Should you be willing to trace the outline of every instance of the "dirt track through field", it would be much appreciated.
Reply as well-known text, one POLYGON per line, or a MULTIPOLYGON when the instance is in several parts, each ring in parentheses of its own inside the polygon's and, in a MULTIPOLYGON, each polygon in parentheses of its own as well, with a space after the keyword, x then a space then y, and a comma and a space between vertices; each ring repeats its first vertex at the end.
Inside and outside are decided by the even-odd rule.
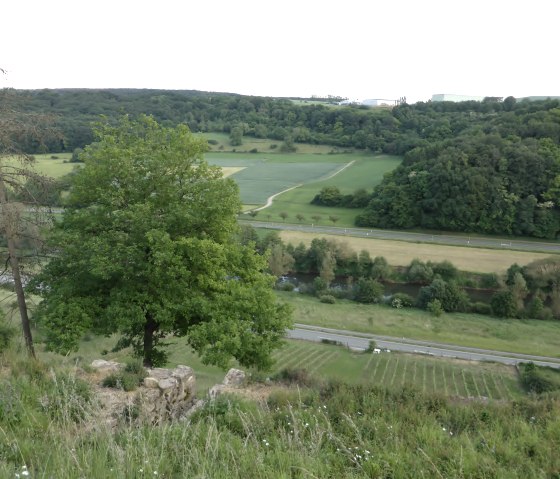
MULTIPOLYGON (((271 196, 267 200, 265 205, 261 207, 253 209, 252 211, 260 211, 271 206, 275 198, 280 195, 287 192, 299 187, 303 186, 303 184, 300 184, 293 186, 271 196)), ((347 168, 351 166, 357 160, 353 160, 342 167, 325 178, 320 178, 316 181, 322 181, 330 179, 343 171, 347 168)))

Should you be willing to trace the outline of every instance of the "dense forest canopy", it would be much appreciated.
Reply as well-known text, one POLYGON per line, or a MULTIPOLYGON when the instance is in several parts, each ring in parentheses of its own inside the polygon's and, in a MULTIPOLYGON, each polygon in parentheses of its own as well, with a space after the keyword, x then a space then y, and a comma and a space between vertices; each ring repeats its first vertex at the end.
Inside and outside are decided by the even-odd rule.
MULTIPOLYGON (((362 106, 335 106, 282 99, 193 91, 139 90, 92 90, 64 89, 23 91, 17 93, 27 96, 26 104, 29 111, 55 113, 65 138, 46 144, 46 151, 72 151, 93 141, 91 125, 103 115, 112 121, 124 113, 132 115, 148 114, 167 127, 185 122, 193 132, 240 132, 244 135, 283 141, 328 144, 339 147, 364 149, 391 154, 404 155, 404 162, 375 189, 368 207, 357 219, 357 225, 391 228, 428 228, 488 233, 528 235, 545 238, 555 238, 560 230, 560 105, 559 99, 517 101, 511 96, 502 101, 490 97, 482 102, 433 102, 400 105, 392 109, 374 109, 362 106)), ((45 146, 29 142, 20 146, 29 153, 45 151, 45 146)))
POLYGON ((464 110, 472 118, 469 126, 461 129, 456 126, 463 116, 461 110, 467 106, 458 103, 454 112, 449 104, 420 105, 396 110, 395 114, 407 119, 409 126, 416 125, 405 134, 410 135, 419 129, 426 116, 432 116, 432 122, 426 122, 423 128, 442 131, 440 137, 435 136, 425 144, 420 144, 406 153, 402 165, 388 175, 375 190, 367 210, 357 218, 357 225, 391 228, 424 228, 502 234, 529 235, 544 238, 555 238, 560 230, 560 109, 558 100, 517 104, 507 100, 498 104, 501 109, 484 112, 485 103, 477 104, 478 109, 464 110), (431 115, 439 109, 443 112, 438 118, 431 115), (449 131, 457 132, 449 137, 449 131))

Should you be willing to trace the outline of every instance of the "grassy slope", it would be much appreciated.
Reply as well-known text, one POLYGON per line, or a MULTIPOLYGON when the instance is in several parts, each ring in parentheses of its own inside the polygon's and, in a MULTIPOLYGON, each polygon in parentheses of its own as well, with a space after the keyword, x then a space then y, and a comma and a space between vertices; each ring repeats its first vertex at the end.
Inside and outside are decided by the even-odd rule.
MULTIPOLYGON (((123 411, 119 427, 113 430, 100 420, 94 405, 85 401, 85 388, 72 379, 64 381, 65 372, 15 357, 8 364, 0 354, 0 405, 6 406, 0 416, 0 477, 55 477, 59 479, 89 478, 93 479, 158 477, 267 478, 313 477, 346 478, 384 478, 450 477, 526 479, 557 476, 560 469, 560 457, 557 453, 558 432, 560 427, 560 405, 557 399, 528 399, 502 403, 448 400, 439 395, 424 393, 408 388, 387 389, 370 385, 316 384, 311 388, 273 389, 264 405, 230 396, 223 397, 199 411, 186 422, 158 424, 130 423, 123 411)), ((470 387, 477 388, 471 377, 460 375, 470 387)), ((426 369, 422 376, 428 383, 434 370, 426 369)))
POLYGON ((396 309, 383 305, 365 305, 347 301, 340 301, 334 305, 320 303, 317 298, 293 293, 278 292, 279 298, 294 307, 294 321, 302 323, 333 328, 337 328, 382 335, 419 339, 489 349, 555 357, 560 357, 560 321, 552 321, 501 319, 466 313, 446 313, 438 318, 425 311, 416 309, 396 309))

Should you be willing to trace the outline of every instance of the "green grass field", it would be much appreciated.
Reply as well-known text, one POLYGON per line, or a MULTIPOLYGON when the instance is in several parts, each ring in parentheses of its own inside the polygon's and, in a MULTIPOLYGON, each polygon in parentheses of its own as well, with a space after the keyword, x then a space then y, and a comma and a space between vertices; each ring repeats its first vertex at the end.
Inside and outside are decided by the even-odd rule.
MULTIPOLYGON (((256 149, 259 154, 266 153, 273 153, 278 152, 283 141, 270 139, 261 139, 247 136, 243 136, 242 145, 236 146, 232 146, 230 142, 229 135, 225 133, 217 133, 210 132, 200 134, 208 140, 218 142, 215 145, 209 144, 210 152, 230 152, 234 151, 238 153, 248 153, 252 150, 256 149)), ((318 154, 337 153, 343 151, 347 151, 334 146, 328 145, 321 145, 297 143, 295 145, 297 154, 318 154)))
POLYGON ((332 305, 322 303, 316 298, 295 293, 277 292, 280 299, 291 305, 294 309, 293 317, 296 322, 318 326, 375 334, 423 340, 496 350, 554 357, 560 357, 560 321, 554 321, 503 319, 467 313, 446 313, 439 317, 433 316, 428 312, 414 308, 395 309, 385 305, 367 305, 341 300, 332 305))
POLYGON ((34 155, 36 162, 35 168, 39 172, 44 175, 54 178, 58 178, 71 172, 78 164, 68 162, 71 157, 71 153, 59 153, 55 154, 40 154, 34 155), (55 155, 58 158, 50 158, 55 155))
MULTIPOLYGON (((265 154, 210 153, 205 156, 209 163, 222 167, 244 167, 244 169, 230 176, 239 184, 242 203, 246 205, 263 205, 270 196, 297 186, 310 187, 302 197, 301 206, 305 207, 309 203, 308 196, 312 198, 324 183, 341 177, 345 192, 352 192, 356 189, 377 181, 376 175, 380 178, 383 172, 394 167, 398 162, 388 160, 373 161, 376 157, 363 153, 350 153, 330 155, 295 153, 288 154, 276 153, 265 154)), ((352 216, 352 222, 357 210, 338 209, 352 216)), ((292 191, 300 191, 299 187, 292 191)), ((262 220, 267 219, 261 214, 262 220)), ((281 198, 288 193, 283 193, 281 198)))
POLYGON ((392 170, 401 163, 401 158, 387 155, 376 155, 356 154, 346 156, 347 164, 353 162, 350 166, 331 178, 306 183, 302 186, 282 194, 275 199, 271 206, 260 211, 255 219, 263 221, 279 221, 279 214, 285 211, 288 215, 287 222, 297 223, 296 215, 301 214, 306 218, 301 222, 308 224, 316 223, 322 225, 333 224, 329 219, 329 215, 338 217, 337 226, 354 226, 355 217, 363 210, 344 208, 325 207, 309 204, 315 195, 325 186, 337 186, 343 194, 350 194, 359 188, 363 188, 371 192, 375 186, 381 182, 384 174, 392 170), (311 216, 321 216, 318 222, 311 216))
POLYGON ((442 359, 426 358, 416 355, 392 352, 379 354, 350 352, 345 347, 311 343, 300 341, 288 341, 285 347, 274 354, 276 362, 275 369, 292 368, 305 368, 314 376, 322 378, 335 378, 346 382, 372 384, 391 388, 414 387, 424 392, 435 392, 449 396, 468 397, 486 397, 490 399, 504 400, 516 398, 523 394, 518 381, 515 368, 499 364, 462 361, 453 361, 442 359))

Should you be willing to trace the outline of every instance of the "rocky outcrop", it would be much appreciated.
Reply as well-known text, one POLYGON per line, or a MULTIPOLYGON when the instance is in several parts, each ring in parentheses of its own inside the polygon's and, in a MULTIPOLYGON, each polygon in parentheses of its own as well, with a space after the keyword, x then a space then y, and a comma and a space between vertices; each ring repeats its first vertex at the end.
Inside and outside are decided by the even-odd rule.
MULTIPOLYGON (((98 386, 98 395, 103 413, 107 422, 114 426, 121 420, 129 420, 133 419, 152 424, 159 424, 163 422, 180 418, 196 403, 195 388, 196 384, 194 372, 190 367, 180 365, 173 369, 156 368, 147 370, 147 376, 137 390, 130 392, 98 386)), ((91 366, 100 373, 105 372, 109 374, 121 369, 122 365, 114 363, 110 366, 104 362, 94 361, 91 366)))
MULTIPOLYGON (((155 425, 168 421, 187 418, 203 406, 208 401, 195 399, 196 383, 193 369, 187 366, 180 365, 173 369, 158 368, 148 369, 142 384, 134 391, 129 392, 119 389, 102 387, 103 378, 111 374, 118 373, 123 369, 123 365, 112 361, 96 360, 90 366, 96 370, 96 387, 103 419, 112 427, 118 426, 119 421, 139 421, 155 425)), ((238 391, 245 384, 246 376, 244 371, 232 368, 228 372, 221 383, 210 388, 207 399, 212 400, 221 394, 238 391)))
POLYGON ((216 399, 216 397, 226 392, 231 392, 237 388, 239 388, 245 383, 246 375, 244 371, 235 368, 231 368, 226 375, 223 380, 221 384, 217 384, 210 388, 208 394, 209 398, 212 400, 216 399))

